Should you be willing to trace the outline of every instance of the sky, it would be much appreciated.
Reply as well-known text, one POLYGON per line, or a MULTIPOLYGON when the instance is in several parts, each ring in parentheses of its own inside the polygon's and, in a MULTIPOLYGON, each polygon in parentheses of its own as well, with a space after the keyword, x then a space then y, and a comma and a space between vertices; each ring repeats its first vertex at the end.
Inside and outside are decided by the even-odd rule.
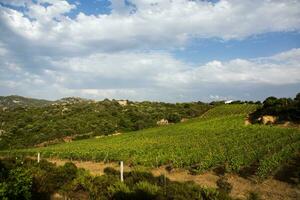
POLYGON ((0 0, 0 96, 15 94, 30 97, 55 100, 64 97, 73 96, 100 100, 105 98, 114 99, 127 99, 140 102, 144 100, 174 102, 232 100, 264 100, 267 96, 286 97, 294 97, 300 90, 300 0, 144 0, 0 0))

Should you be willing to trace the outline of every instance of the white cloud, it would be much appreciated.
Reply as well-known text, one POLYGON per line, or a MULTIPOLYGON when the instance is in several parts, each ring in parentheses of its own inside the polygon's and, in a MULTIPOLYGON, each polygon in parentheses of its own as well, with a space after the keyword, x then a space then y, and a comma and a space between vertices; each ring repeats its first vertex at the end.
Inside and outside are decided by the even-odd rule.
POLYGON ((125 5, 122 1, 112 1, 112 10, 111 14, 91 15, 80 13, 72 18, 66 14, 75 9, 77 5, 61 0, 39 0, 34 2, 27 0, 14 1, 0 0, 1 4, 27 7, 24 12, 5 6, 0 6, 0 94, 14 93, 47 98, 56 98, 64 96, 79 96, 97 98, 121 98, 184 101, 203 96, 209 96, 221 98, 226 96, 235 97, 223 93, 233 90, 240 94, 242 90, 238 91, 240 87, 251 88, 260 86, 278 88, 287 85, 300 85, 300 49, 294 49, 265 58, 245 59, 235 59, 227 61, 214 60, 204 64, 186 63, 173 56, 168 50, 176 48, 184 49, 187 41, 193 38, 217 38, 222 40, 241 39, 269 32, 295 31, 300 32, 300 1, 290 0, 281 1, 275 0, 254 0, 250 1, 230 0, 222 0, 216 3, 204 1, 175 0, 171 1, 161 0, 131 0, 132 6, 125 5), (207 94, 203 91, 212 91, 207 94))
POLYGON ((87 15, 83 13, 79 13, 74 20, 63 15, 76 8, 76 4, 71 4, 66 1, 56 0, 39 0, 38 3, 27 3, 28 12, 23 13, 19 11, 6 8, 0 6, 0 19, 11 31, 16 32, 36 45, 41 45, 51 47, 55 46, 63 50, 68 51, 76 49, 79 52, 90 50, 97 51, 117 50, 130 49, 140 47, 158 47, 166 48, 174 46, 183 46, 188 39, 193 38, 203 38, 242 39, 250 36, 269 32, 288 31, 300 31, 300 1, 290 0, 281 1, 273 0, 256 0, 252 1, 224 0, 214 3, 202 1, 176 0, 172 1, 150 0, 131 0, 132 4, 136 4, 136 11, 132 13, 132 6, 126 6, 124 2, 120 1, 112 1, 112 13, 99 15, 87 15), (50 4, 46 7, 43 5, 46 1, 50 4), (33 18, 35 20, 29 20, 26 16, 33 18))
POLYGON ((94 54, 84 57, 67 58, 51 62, 53 66, 57 66, 61 69, 67 69, 79 73, 91 73, 95 75, 98 75, 104 78, 132 79, 135 79, 139 77, 144 76, 141 78, 147 79, 147 77, 151 77, 161 73, 176 72, 183 68, 184 65, 185 64, 173 58, 170 54, 164 53, 155 53, 151 52, 143 53, 126 53, 123 52, 119 53, 102 53, 94 54))
POLYGON ((165 52, 109 53, 100 53, 84 56, 71 58, 43 59, 43 63, 50 67, 41 71, 35 72, 29 72, 22 68, 20 63, 14 63, 2 68, 0 77, 2 81, 9 81, 9 91, 16 91, 21 88, 25 91, 30 91, 30 94, 40 94, 56 96, 79 96, 93 98, 127 98, 135 100, 141 100, 150 99, 155 100, 168 99, 166 100, 174 99, 179 101, 188 100, 197 96, 194 92, 204 90, 208 88, 214 86, 208 90, 216 96, 225 96, 224 94, 219 95, 217 91, 221 92, 225 88, 232 91, 228 96, 232 96, 239 87, 247 85, 254 87, 279 87, 283 85, 300 85, 300 62, 296 61, 300 58, 300 49, 293 49, 270 57, 251 59, 234 59, 229 61, 223 62, 215 60, 202 65, 189 64, 178 60, 171 55, 165 52), (12 84, 13 80, 17 84, 12 84))
POLYGON ((204 65, 191 68, 184 70, 179 73, 163 74, 159 74, 156 78, 157 82, 163 86, 168 87, 190 87, 192 88, 203 83, 228 84, 250 83, 255 84, 269 84, 274 85, 295 84, 300 83, 300 64, 299 60, 300 54, 300 49, 292 49, 292 50, 285 52, 266 58, 259 58, 250 60, 238 59, 231 60, 226 62, 214 61, 209 62, 204 65))

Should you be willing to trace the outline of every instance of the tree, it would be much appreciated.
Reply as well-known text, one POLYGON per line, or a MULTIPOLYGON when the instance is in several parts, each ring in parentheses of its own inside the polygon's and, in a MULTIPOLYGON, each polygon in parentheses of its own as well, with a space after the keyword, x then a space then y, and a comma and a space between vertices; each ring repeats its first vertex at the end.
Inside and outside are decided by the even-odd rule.
POLYGON ((298 93, 295 98, 294 100, 300 102, 300 93, 298 93))
POLYGON ((167 120, 172 123, 175 123, 180 122, 181 119, 179 114, 175 113, 172 113, 168 115, 167 120))
POLYGON ((32 177, 29 171, 19 167, 11 170, 7 182, 8 187, 7 194, 8 199, 24 199, 28 200, 31 199, 32 181, 32 177))
POLYGON ((277 98, 272 96, 267 98, 266 98, 264 102, 263 103, 264 108, 265 107, 269 107, 275 105, 277 102, 277 98))

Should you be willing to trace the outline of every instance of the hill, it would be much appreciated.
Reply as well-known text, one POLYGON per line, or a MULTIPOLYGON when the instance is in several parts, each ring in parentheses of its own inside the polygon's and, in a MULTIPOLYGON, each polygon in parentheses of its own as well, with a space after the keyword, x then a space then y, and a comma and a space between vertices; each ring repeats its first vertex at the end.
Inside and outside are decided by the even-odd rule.
POLYGON ((185 168, 191 171, 191 173, 199 173, 209 169, 221 168, 225 171, 230 172, 230 171, 242 174, 255 174, 261 177, 265 177, 273 173, 277 169, 286 161, 293 157, 300 149, 300 133, 299 129, 257 125, 244 125, 244 120, 248 114, 256 109, 255 105, 241 104, 243 105, 225 105, 214 108, 205 113, 202 117, 183 123, 137 131, 115 136, 90 139, 55 145, 43 148, 37 148, 2 152, 3 154, 12 153, 31 155, 35 155, 40 151, 43 157, 53 157, 82 160, 107 161, 117 161, 122 160, 131 165, 141 165, 155 167, 163 165, 167 165, 172 168, 185 168))
MULTIPOLYGON (((72 98, 66 98, 53 102, 49 105, 45 105, 40 102, 39 106, 25 107, 19 106, 4 110, 0 110, 0 149, 15 148, 22 148, 37 145, 45 145, 67 141, 117 133, 122 132, 122 133, 157 126, 158 121, 165 123, 176 123, 186 119, 196 117, 201 115, 213 106, 202 103, 179 103, 175 104, 156 102, 132 102, 125 100, 121 101, 113 100, 96 101, 77 98, 72 98)), ((32 101, 30 105, 34 105, 32 101)))
POLYGON ((0 96, 0 109, 4 109, 4 110, 12 108, 21 107, 39 107, 49 105, 54 102, 51 101, 40 99, 29 98, 15 95, 10 95, 12 96, 0 96))

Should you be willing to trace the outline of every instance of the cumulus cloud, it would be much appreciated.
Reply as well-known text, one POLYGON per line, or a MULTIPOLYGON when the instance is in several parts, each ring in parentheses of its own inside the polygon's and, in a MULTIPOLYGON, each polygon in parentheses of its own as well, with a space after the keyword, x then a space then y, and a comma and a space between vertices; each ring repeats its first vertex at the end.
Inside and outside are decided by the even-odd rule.
MULTIPOLYGON (((190 100, 201 97, 193 92, 206 90, 216 93, 212 94, 205 94, 207 97, 212 96, 219 96, 220 91, 225 90, 233 97, 236 90, 251 85, 252 88, 269 87, 278 88, 283 85, 300 85, 300 66, 298 60, 300 56, 300 49, 292 49, 292 50, 268 57, 252 59, 236 59, 223 62, 215 60, 202 65, 187 63, 181 61, 177 59, 170 54, 165 52, 110 53, 100 53, 79 57, 48 59, 44 59, 45 66, 49 66, 41 71, 31 73, 25 70, 20 63, 13 62, 13 58, 5 64, 1 70, 1 74, 2 86, 8 90, 15 91, 21 88, 31 88, 23 90, 34 95, 41 94, 59 97, 68 95, 95 98, 128 98, 138 100, 152 99, 153 100, 173 100, 177 101, 190 100)), ((7 59, 7 53, 5 58, 0 56, 1 60, 7 59)))
MULTIPOLYGON (((251 36, 268 32, 289 31, 299 31, 300 23, 300 2, 293 0, 278 1, 260 0, 250 1, 228 0, 222 0, 215 3, 204 1, 176 0, 172 1, 152 0, 131 0, 129 4, 124 1, 111 0, 112 14, 87 15, 81 12, 73 19, 67 16, 67 13, 76 8, 76 4, 71 4, 66 1, 56 0, 38 0, 37 3, 23 3, 27 1, 21 1, 26 7, 27 11, 23 12, 2 6, 0 8, 0 19, 3 27, 11 32, 16 33, 33 44, 51 48, 54 44, 65 51, 70 51, 75 49, 80 52, 89 50, 96 51, 112 51, 136 48, 140 47, 147 48, 156 47, 165 48, 175 46, 183 46, 190 38, 218 38, 226 40, 233 39, 242 39, 251 36)), ((0 0, 4 3, 9 4, 7 0, 0 0)))
POLYGON ((161 74, 161 76, 157 76, 157 80, 161 83, 166 83, 163 85, 191 85, 192 88, 195 84, 208 83, 220 83, 237 84, 245 82, 255 84, 269 84, 273 85, 294 84, 300 83, 300 49, 294 49, 270 57, 264 58, 258 58, 249 60, 241 59, 236 59, 225 62, 215 61, 209 62, 202 66, 197 66, 179 73, 175 73, 171 75, 167 74, 161 74))
MULTIPOLYGON (((293 92, 300 84, 300 49, 294 49, 271 56, 252 59, 242 59, 238 58, 226 61, 213 60, 204 64, 190 63, 183 62, 170 53, 170 49, 182 48, 190 40, 196 38, 208 39, 215 38, 222 40, 242 40, 248 37, 270 32, 284 32, 293 31, 300 32, 300 1, 290 0, 281 1, 273 0, 256 0, 250 1, 228 0, 221 0, 214 3, 206 1, 175 0, 171 1, 161 0, 133 0, 127 1, 111 0, 111 13, 94 15, 88 15, 77 10, 78 15, 72 16, 67 15, 72 11, 76 10, 78 5, 62 0, 24 0, 14 1, 0 0, 0 94, 17 94, 54 99, 65 96, 78 96, 94 98, 127 98, 135 100, 152 100, 185 101, 198 99, 205 96, 209 99, 229 98, 253 96, 262 88, 272 91, 287 85, 293 92)), ((267 95, 263 90, 257 96, 262 97, 267 95)))

